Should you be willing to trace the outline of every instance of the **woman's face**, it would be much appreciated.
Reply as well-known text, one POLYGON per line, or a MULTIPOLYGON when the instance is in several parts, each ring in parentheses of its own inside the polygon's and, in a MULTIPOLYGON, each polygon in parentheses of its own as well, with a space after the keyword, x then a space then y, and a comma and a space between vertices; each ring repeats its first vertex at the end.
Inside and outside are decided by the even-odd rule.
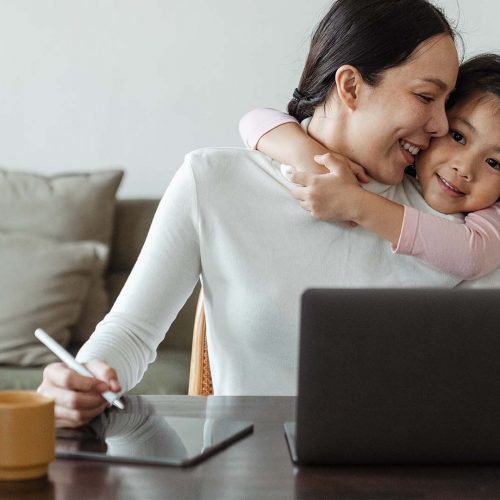
POLYGON ((344 138, 347 149, 345 153, 349 158, 362 165, 374 179, 387 184, 397 184, 402 181, 405 167, 413 163, 415 154, 428 148, 431 138, 444 136, 448 131, 448 124, 445 111, 445 101, 455 85, 459 65, 456 49, 452 38, 447 35, 438 35, 427 40, 418 46, 410 58, 403 64, 385 71, 380 82, 375 86, 371 86, 362 81, 356 95, 356 104, 347 116, 347 132, 344 138))

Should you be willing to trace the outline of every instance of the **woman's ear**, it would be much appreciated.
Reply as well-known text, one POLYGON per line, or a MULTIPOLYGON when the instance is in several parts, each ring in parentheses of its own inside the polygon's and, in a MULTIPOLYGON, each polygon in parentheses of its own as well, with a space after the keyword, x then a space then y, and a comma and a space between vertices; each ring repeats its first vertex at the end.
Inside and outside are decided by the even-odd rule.
POLYGON ((359 71, 354 66, 348 65, 342 65, 336 72, 335 80, 337 93, 338 96, 345 106, 351 110, 355 110, 359 101, 359 94, 364 81, 359 71))

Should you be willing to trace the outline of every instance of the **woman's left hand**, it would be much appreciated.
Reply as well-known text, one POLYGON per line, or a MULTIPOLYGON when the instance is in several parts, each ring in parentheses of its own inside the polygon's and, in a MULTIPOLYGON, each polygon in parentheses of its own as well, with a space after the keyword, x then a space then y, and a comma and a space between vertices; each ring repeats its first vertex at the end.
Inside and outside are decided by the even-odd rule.
POLYGON ((317 174, 306 172, 300 172, 293 174, 291 181, 301 186, 291 190, 293 196, 300 201, 301 207, 310 212, 315 218, 326 221, 350 221, 356 218, 362 202, 364 191, 360 184, 369 182, 370 178, 362 167, 343 156, 335 153, 331 153, 315 157, 316 162, 327 167, 331 173, 317 174))

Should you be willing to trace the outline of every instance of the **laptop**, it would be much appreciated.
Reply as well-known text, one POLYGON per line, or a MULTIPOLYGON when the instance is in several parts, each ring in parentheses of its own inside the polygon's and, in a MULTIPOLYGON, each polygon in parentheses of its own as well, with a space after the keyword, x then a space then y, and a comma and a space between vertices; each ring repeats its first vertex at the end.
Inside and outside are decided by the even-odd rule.
POLYGON ((302 297, 299 373, 296 421, 285 423, 285 432, 292 460, 298 464, 431 464, 500 462, 500 291, 492 289, 310 289, 302 297))

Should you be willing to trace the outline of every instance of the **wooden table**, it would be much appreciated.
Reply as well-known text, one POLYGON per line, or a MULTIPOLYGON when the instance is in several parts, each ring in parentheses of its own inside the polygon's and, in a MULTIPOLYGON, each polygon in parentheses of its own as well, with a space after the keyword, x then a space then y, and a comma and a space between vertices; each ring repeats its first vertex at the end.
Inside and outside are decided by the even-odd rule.
POLYGON ((0 499, 107 499, 120 498, 144 500, 149 499, 245 499, 342 498, 346 499, 381 498, 399 499, 404 498, 489 498, 500 498, 500 466, 442 466, 412 467, 408 466, 376 467, 294 467, 290 459, 283 431, 283 422, 294 418, 295 399, 287 397, 225 397, 145 396, 146 400, 154 407, 156 412, 162 415, 240 419, 254 421, 254 433, 205 461, 191 468, 184 469, 143 465, 130 465, 57 459, 50 465, 48 478, 32 481, 0 483, 0 499))

